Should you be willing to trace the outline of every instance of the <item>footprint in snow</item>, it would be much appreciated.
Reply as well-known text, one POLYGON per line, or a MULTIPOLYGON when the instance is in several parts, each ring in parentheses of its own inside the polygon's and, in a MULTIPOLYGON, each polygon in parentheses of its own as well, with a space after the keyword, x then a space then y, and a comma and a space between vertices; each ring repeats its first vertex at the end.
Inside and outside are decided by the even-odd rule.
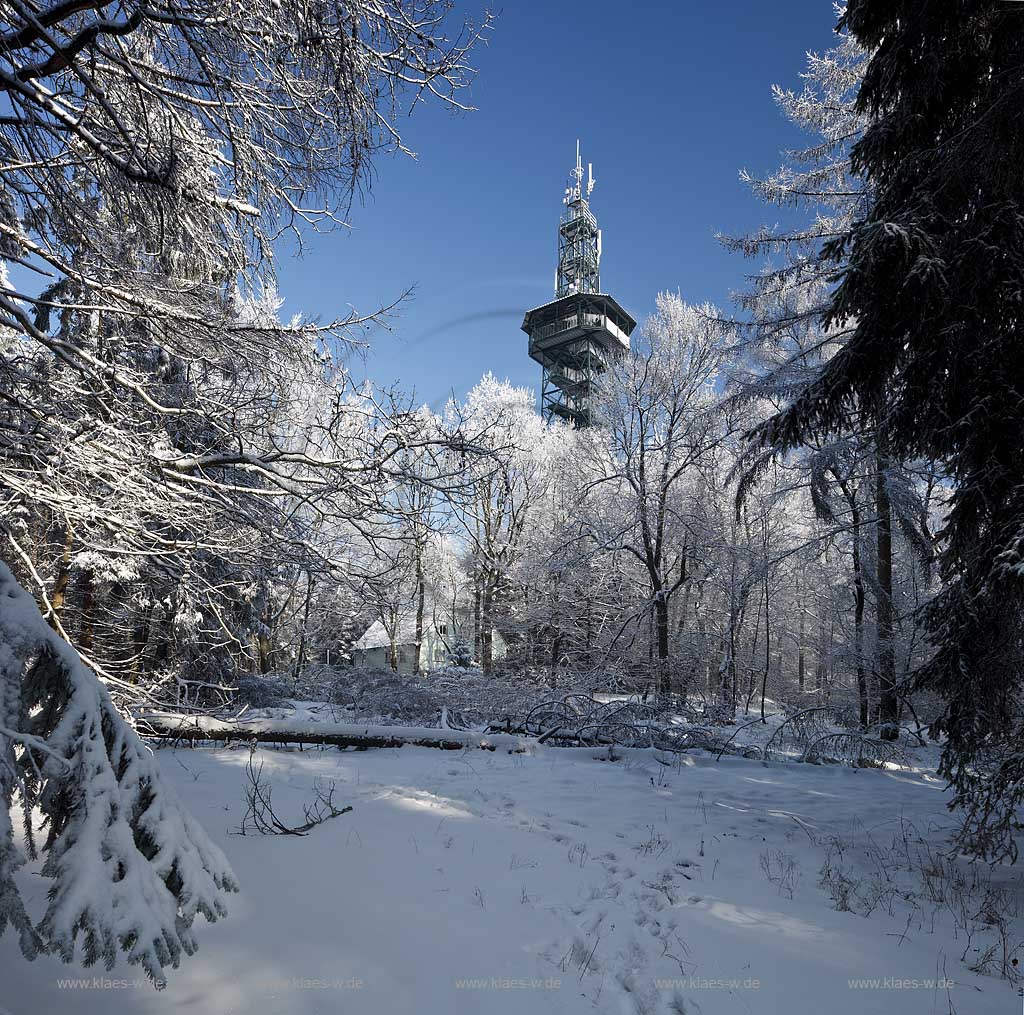
POLYGON ((619 953, 618 957, 626 968, 633 971, 642 969, 648 964, 648 955, 638 942, 631 937, 625 946, 619 953))

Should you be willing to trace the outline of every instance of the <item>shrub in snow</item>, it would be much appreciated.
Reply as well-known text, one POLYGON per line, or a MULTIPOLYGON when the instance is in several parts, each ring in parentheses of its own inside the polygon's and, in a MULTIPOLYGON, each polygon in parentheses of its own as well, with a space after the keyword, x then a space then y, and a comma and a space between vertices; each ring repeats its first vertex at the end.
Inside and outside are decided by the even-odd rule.
POLYGON ((232 685, 235 689, 233 693, 234 703, 247 705, 252 708, 274 707, 282 704, 295 695, 294 688, 284 680, 266 676, 243 675, 235 678, 232 685))
POLYGON ((197 947, 190 927, 198 913, 213 921, 226 914, 225 896, 238 887, 226 859, 161 778, 155 758, 117 711, 104 685, 83 665, 74 650, 47 626, 33 601, 0 562, 0 935, 11 925, 27 958, 50 951, 69 963, 79 957, 88 965, 100 960, 110 969, 121 951, 160 985, 167 967, 178 966, 182 953, 192 954, 197 947), (35 922, 27 911, 14 875, 26 859, 15 842, 10 810, 16 799, 23 806, 29 856, 43 855, 42 876, 51 879, 48 905, 41 919, 35 922), (45 839, 39 844, 33 824, 42 814, 45 839))
POLYGON ((332 690, 331 702, 341 704, 354 703, 360 717, 388 717, 401 722, 416 725, 431 725, 441 710, 443 703, 429 684, 409 674, 399 674, 389 669, 377 670, 352 670, 340 679, 332 690))
POLYGON ((531 682, 521 673, 517 679, 501 679, 495 675, 485 675, 480 670, 451 667, 417 676, 400 674, 388 669, 373 670, 357 669, 346 670, 332 689, 329 699, 334 704, 353 705, 357 720, 393 725, 437 726, 444 708, 448 710, 449 718, 459 726, 482 726, 492 722, 502 722, 507 717, 523 716, 539 702, 550 699, 552 693, 546 685, 531 682))

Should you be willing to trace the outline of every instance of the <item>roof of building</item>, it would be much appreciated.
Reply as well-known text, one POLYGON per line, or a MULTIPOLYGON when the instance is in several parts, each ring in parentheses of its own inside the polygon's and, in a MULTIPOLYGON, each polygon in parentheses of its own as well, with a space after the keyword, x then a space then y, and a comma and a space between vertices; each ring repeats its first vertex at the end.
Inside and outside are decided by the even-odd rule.
MULTIPOLYGON (((376 620, 351 647, 356 650, 367 650, 381 648, 389 648, 391 643, 386 629, 380 620, 376 620)), ((415 624, 414 620, 410 623, 401 621, 397 634, 396 641, 398 645, 414 643, 415 637, 415 624)))
MULTIPOLYGON (((380 620, 376 620, 352 646, 353 650, 370 650, 382 648, 389 649, 391 643, 386 629, 380 620)), ((415 642, 415 613, 411 613, 400 620, 396 634, 395 642, 397 647, 412 646, 415 642)), ((424 634, 434 629, 435 621, 441 623, 451 623, 444 618, 435 618, 428 609, 424 619, 424 634)), ((496 641, 502 637, 497 630, 494 633, 496 641)))

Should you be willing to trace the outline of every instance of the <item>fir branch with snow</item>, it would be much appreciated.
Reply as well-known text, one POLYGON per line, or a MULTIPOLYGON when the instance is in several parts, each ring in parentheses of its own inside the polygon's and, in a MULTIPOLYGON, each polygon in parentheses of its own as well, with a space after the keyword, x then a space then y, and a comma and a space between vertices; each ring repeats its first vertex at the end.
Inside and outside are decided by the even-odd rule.
POLYGON ((4 702, 0 732, 0 791, 0 932, 10 922, 27 958, 53 952, 66 962, 102 963, 109 970, 122 952, 129 964, 139 964, 158 987, 168 971, 197 949, 192 927, 197 914, 212 922, 227 915, 226 898, 239 887, 226 859, 161 778, 156 758, 116 709, 105 687, 44 621, 33 599, 17 584, 8 568, 0 563, 0 701, 4 702), (47 908, 41 919, 33 925, 14 875, 25 859, 16 846, 9 810, 16 802, 22 806, 29 856, 42 855, 42 875, 51 881, 47 908))

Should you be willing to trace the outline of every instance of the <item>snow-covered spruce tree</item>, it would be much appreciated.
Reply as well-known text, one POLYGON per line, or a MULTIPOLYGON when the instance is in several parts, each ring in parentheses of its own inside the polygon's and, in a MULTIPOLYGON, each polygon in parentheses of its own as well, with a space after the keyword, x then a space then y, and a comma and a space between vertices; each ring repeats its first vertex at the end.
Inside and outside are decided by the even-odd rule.
POLYGON ((46 625, 32 597, 18 586, 8 568, 0 562, 0 877, 0 933, 11 923, 27 958, 53 951, 66 961, 101 962, 110 968, 121 951, 160 985, 167 971, 197 947, 190 927, 198 914, 212 921, 226 914, 226 896, 238 887, 225 857, 160 778, 157 759, 120 716, 102 684, 84 666, 76 653, 46 625), (14 874, 25 860, 16 843, 9 810, 17 800, 30 855, 43 854, 42 875, 51 882, 47 909, 36 923, 28 913, 14 874))
MULTIPOLYGON (((777 102, 786 119, 815 137, 809 148, 787 152, 787 164, 764 180, 742 174, 757 195, 773 205, 800 209, 813 217, 804 228, 764 229, 749 237, 724 240, 725 244, 750 256, 768 256, 773 261, 737 299, 750 321, 736 322, 738 362, 730 380, 732 399, 770 417, 808 384, 847 341, 849 328, 825 324, 837 267, 821 254, 824 245, 845 232, 869 207, 873 188, 851 166, 851 151, 871 121, 869 115, 856 107, 857 93, 870 55, 849 32, 842 32, 839 45, 821 55, 810 55, 800 92, 774 88, 777 102)), ((855 606, 853 643, 860 718, 865 727, 877 717, 869 699, 876 701, 883 736, 896 737, 903 687, 898 673, 900 629, 904 622, 896 601, 903 574, 916 569, 915 577, 930 582, 931 547, 920 507, 934 472, 928 465, 906 464, 886 443, 883 414, 858 401, 850 405, 840 425, 832 430, 805 430, 800 446, 788 448, 785 464, 807 483, 821 522, 834 526, 837 538, 847 542, 855 606), (865 604, 870 600, 874 607, 873 654, 866 658, 865 604)), ((779 467, 780 445, 762 441, 763 431, 757 430, 741 465, 740 501, 766 466, 779 467)))
POLYGON ((473 664, 473 660, 472 647, 466 639, 462 638, 457 638, 452 644, 449 656, 451 665, 461 668, 470 668, 473 664))
POLYGON ((927 614, 935 656, 918 674, 918 686, 941 692, 947 704, 935 730, 947 735, 941 770, 957 789, 968 841, 993 856, 1013 853, 1014 811, 1024 795, 1024 728, 1020 706, 1024 653, 1024 462, 1019 392, 1024 376, 1021 293, 1024 289, 1024 194, 1016 168, 1024 155, 1018 105, 1024 86, 1024 39, 1016 6, 993 0, 923 6, 902 0, 853 0, 840 22, 871 55, 856 105, 871 121, 852 151, 853 168, 872 188, 872 201, 847 229, 825 246, 825 261, 841 268, 840 283, 830 299, 826 322, 850 331, 843 348, 759 432, 764 443, 793 448, 811 431, 837 431, 854 405, 885 406, 886 437, 894 455, 934 458, 943 465, 955 487, 942 540, 943 589, 927 614))
MULTIPOLYGON (((769 263, 735 298, 748 319, 732 322, 738 337, 729 382, 730 397, 744 408, 751 423, 774 413, 836 353, 845 339, 844 331, 822 327, 835 267, 820 260, 821 245, 847 228, 868 199, 863 181, 850 170, 850 149, 867 126, 867 117, 855 109, 855 100, 868 55, 847 32, 837 46, 821 55, 810 54, 799 92, 774 86, 775 100, 784 118, 814 139, 806 148, 788 151, 785 165, 764 179, 741 173, 755 195, 771 205, 804 212, 809 220, 801 227, 762 229, 749 237, 721 237, 724 245, 749 257, 767 258, 769 263)), ((878 587, 868 574, 870 521, 875 516, 868 502, 874 467, 874 426, 869 414, 851 412, 842 431, 834 434, 805 434, 803 443, 781 461, 778 447, 749 443, 740 462, 739 503, 768 468, 790 470, 794 486, 806 484, 820 520, 836 525, 838 539, 849 533, 850 575, 854 601, 853 635, 859 718, 864 726, 869 725, 869 670, 878 670, 865 655, 865 610, 869 587, 878 587)), ((798 617, 798 691, 805 691, 804 648, 809 592, 800 581, 793 601, 798 617)))

